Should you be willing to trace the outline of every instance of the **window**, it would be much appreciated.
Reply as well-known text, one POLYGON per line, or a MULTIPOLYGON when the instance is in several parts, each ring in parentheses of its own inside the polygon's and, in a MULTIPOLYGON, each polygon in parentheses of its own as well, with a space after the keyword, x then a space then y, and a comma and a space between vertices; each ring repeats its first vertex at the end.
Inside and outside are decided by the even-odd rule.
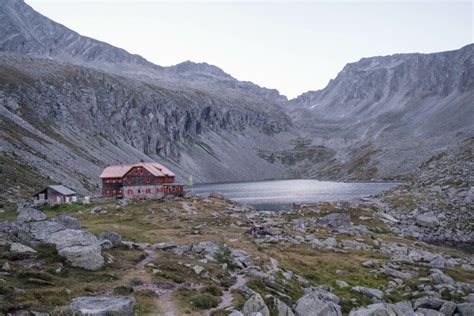
POLYGON ((151 183, 151 178, 147 177, 146 180, 147 185, 148 184, 151 183))

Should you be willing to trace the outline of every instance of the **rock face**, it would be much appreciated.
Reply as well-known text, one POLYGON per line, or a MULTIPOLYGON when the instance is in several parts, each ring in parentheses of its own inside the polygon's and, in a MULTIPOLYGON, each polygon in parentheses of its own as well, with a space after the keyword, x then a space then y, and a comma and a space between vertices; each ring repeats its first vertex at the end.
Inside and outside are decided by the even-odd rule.
POLYGON ((69 309, 72 313, 81 315, 100 316, 113 315, 134 316, 134 311, 135 299, 132 297, 122 297, 118 296, 116 297, 82 297, 74 299, 72 303, 70 304, 69 309))
MULTIPOLYGON (((364 58, 357 62, 347 64, 341 72, 323 90, 307 92, 290 102, 296 125, 303 129, 314 146, 324 146, 346 156, 347 160, 337 172, 337 177, 378 178, 386 176, 405 175, 411 172, 423 162, 448 146, 472 136, 474 132, 472 121, 474 117, 474 109, 472 105, 474 98, 474 45, 469 45, 457 50, 431 54, 398 54, 387 56, 364 58)), ((327 171, 320 165, 311 169, 313 174, 324 176, 327 171)))

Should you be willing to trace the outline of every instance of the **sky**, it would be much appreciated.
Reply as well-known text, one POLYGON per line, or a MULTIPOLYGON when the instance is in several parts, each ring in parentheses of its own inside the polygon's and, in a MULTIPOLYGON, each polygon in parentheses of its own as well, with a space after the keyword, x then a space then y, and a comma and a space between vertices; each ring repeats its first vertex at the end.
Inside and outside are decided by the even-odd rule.
POLYGON ((162 66, 169 66, 188 60, 216 65, 237 79, 249 81, 264 87, 277 89, 291 99, 306 91, 322 89, 348 63, 367 57, 400 53, 429 53, 457 49, 474 42, 474 1, 402 1, 394 2, 382 1, 267 1, 206 1, 100 0, 25 0, 29 5, 44 15, 84 35, 106 42, 142 56, 152 62, 162 66))

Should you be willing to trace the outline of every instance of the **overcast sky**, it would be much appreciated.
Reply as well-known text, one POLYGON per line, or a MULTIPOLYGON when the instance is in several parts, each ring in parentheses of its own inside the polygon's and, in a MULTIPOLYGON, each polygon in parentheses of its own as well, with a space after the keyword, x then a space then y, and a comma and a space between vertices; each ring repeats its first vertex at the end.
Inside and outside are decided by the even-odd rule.
POLYGON ((408 2, 358 1, 309 1, 303 2, 281 1, 277 2, 223 1, 204 2, 109 0, 26 0, 33 8, 50 18, 84 35, 98 39, 140 55, 157 64, 167 66, 188 60, 213 64, 240 80, 247 80, 268 88, 274 88, 291 98, 306 91, 324 88, 330 79, 334 78, 346 63, 356 61, 363 57, 398 53, 419 52, 425 53, 452 50, 474 42, 473 18, 474 14, 473 2, 437 1, 408 2))

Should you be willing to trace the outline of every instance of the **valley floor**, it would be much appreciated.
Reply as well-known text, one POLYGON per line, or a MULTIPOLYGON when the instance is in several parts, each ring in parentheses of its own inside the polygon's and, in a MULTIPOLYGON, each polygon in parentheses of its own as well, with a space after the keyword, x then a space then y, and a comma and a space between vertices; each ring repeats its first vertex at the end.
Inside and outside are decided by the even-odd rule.
POLYGON ((164 201, 120 202, 111 200, 95 202, 91 205, 74 204, 41 208, 47 219, 32 210, 20 209, 20 217, 22 212, 30 213, 28 231, 22 223, 14 222, 18 214, 15 208, 7 208, 0 215, 0 261, 0 310, 18 316, 24 311, 64 314, 86 307, 70 304, 76 297, 117 297, 122 300, 130 299, 136 315, 248 315, 259 312, 263 315, 374 315, 375 311, 391 313, 386 315, 471 315, 474 310, 474 258, 467 253, 452 248, 438 247, 399 234, 390 219, 381 216, 381 206, 373 201, 311 204, 295 211, 265 212, 246 207, 217 195, 208 198, 192 197, 164 201), (74 247, 84 246, 77 238, 78 231, 88 231, 99 236, 103 267, 92 266, 95 262, 74 262, 79 257, 62 256, 51 246, 35 242, 27 243, 23 231, 33 232, 33 226, 60 222, 68 229, 74 247), (89 270, 72 266, 89 263, 89 270), (80 229, 74 219, 80 219, 80 229), (35 248, 29 250, 19 245, 35 248))

